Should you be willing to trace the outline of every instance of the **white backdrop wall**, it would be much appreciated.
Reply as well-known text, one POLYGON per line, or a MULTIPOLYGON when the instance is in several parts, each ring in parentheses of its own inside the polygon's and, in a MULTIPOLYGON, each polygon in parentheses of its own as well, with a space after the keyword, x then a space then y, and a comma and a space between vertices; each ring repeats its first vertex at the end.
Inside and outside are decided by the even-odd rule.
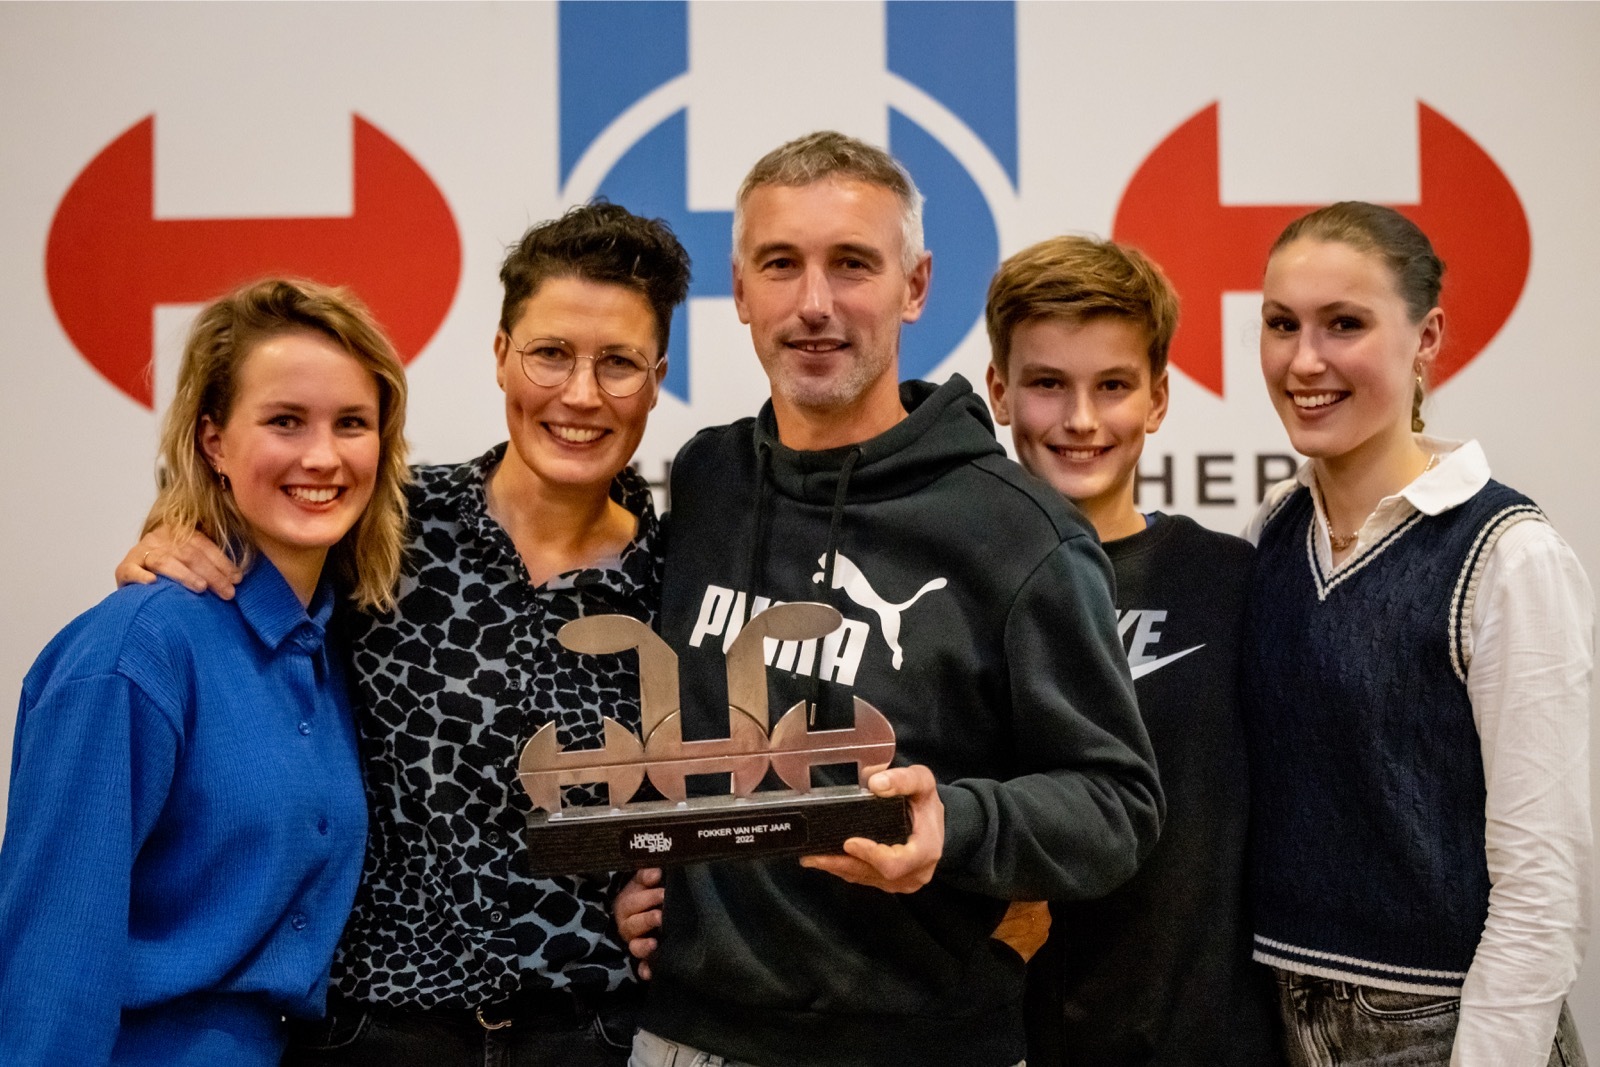
MULTIPOLYGON (((0 442, 8 504, 0 513, 0 782, 8 772, 15 695, 30 662, 56 629, 104 595, 150 501, 155 425, 193 302, 255 271, 249 261, 195 269, 185 286, 148 266, 149 242, 182 261, 213 231, 103 226, 62 199, 105 147, 153 115, 152 221, 336 219, 355 212, 353 113, 400 147, 443 198, 459 245, 458 285, 438 269, 451 235, 420 265, 354 231, 287 242, 329 246, 325 261, 384 259, 372 285, 396 289, 380 303, 414 335, 412 443, 418 461, 459 461, 500 440, 504 422, 492 367, 499 257, 524 228, 597 191, 653 189, 621 202, 672 215, 697 256, 696 294, 673 339, 674 387, 657 409, 639 461, 652 479, 693 429, 754 411, 766 386, 727 296, 725 220, 739 176, 767 147, 824 125, 870 137, 927 164, 935 308, 950 309, 943 323, 916 326, 920 374, 980 377, 988 356, 974 291, 999 257, 1057 231, 1112 232, 1123 194, 1147 157, 1190 117, 1217 104, 1219 210, 1358 197, 1411 206, 1425 199, 1418 101, 1437 111, 1491 159, 1520 200, 1532 253, 1518 300, 1490 342, 1432 396, 1430 430, 1482 439, 1499 477, 1539 500, 1593 575, 1600 575, 1600 513, 1592 464, 1600 449, 1600 367, 1589 322, 1600 275, 1600 12, 1596 4, 994 4, 964 33, 945 13, 873 3, 690 3, 629 11, 544 4, 0 4, 0 442), (74 223, 99 241, 51 290, 45 263, 53 227, 74 223), (141 369, 151 363, 150 387, 116 386, 99 368, 141 369)), ((1145 504, 1188 513, 1217 529, 1240 529, 1255 500, 1257 457, 1289 452, 1254 365, 1256 294, 1230 280, 1184 298, 1222 302, 1221 327, 1175 358, 1172 415, 1147 452, 1145 504)), ((1517 222, 1470 206, 1450 218, 1453 239, 1482 246, 1517 222)), ((1219 235, 1182 216, 1185 254, 1216 257, 1218 279, 1240 269, 1219 235)), ((1600 1048, 1600 968, 1587 967, 1574 1002, 1589 1047, 1600 1048)), ((423 228, 399 214, 378 228, 407 240, 423 228)), ((120 170, 108 196, 136 188, 120 170)), ((1203 165, 1167 181, 1202 182, 1203 165)))

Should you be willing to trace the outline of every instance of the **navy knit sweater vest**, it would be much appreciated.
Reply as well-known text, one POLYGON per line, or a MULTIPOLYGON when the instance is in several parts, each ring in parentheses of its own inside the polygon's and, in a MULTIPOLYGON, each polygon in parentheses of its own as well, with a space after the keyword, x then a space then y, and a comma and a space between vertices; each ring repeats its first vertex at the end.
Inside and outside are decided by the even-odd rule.
POLYGON ((1322 573, 1314 548, 1313 502, 1304 486, 1290 494, 1262 530, 1247 628, 1248 716, 1253 780, 1251 862, 1257 960, 1293 971, 1410 992, 1458 992, 1482 934, 1490 894, 1485 853, 1485 789, 1480 744, 1467 694, 1463 642, 1482 561, 1501 533, 1515 522, 1542 517, 1528 499, 1493 480, 1468 501, 1437 516, 1415 515, 1332 577, 1322 573))

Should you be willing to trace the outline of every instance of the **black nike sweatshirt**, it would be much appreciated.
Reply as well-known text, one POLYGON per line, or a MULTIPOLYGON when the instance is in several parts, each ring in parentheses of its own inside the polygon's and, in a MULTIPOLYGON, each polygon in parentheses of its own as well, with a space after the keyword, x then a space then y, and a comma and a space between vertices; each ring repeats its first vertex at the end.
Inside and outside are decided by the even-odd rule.
POLYGON ((1157 837, 1163 803, 1112 611, 1111 570, 1089 524, 1056 493, 1005 458, 981 400, 958 375, 942 387, 912 381, 901 388, 908 418, 874 439, 842 449, 800 453, 779 444, 770 403, 758 417, 697 434, 675 461, 661 632, 679 655, 686 735, 726 733, 725 647, 750 611, 771 602, 820 601, 836 606, 848 621, 820 650, 778 650, 767 671, 771 717, 820 690, 819 729, 849 725, 850 696, 858 695, 883 711, 897 730, 897 764, 922 763, 933 769, 945 809, 946 846, 933 883, 911 895, 889 894, 800 867, 794 858, 695 865, 670 872, 646 1026, 659 1035, 763 1067, 934 1065, 1001 1067, 1023 1059, 1022 960, 991 935, 1010 900, 1092 898, 1127 880, 1157 837))

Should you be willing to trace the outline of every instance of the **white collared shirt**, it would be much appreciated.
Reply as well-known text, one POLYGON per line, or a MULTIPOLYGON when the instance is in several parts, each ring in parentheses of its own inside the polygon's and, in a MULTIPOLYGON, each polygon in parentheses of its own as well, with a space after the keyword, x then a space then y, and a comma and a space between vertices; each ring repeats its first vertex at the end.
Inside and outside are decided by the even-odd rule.
MULTIPOLYGON (((1488 554, 1473 601, 1465 649, 1469 659, 1467 690, 1480 739, 1486 784, 1486 851, 1491 890, 1486 926, 1465 980, 1451 1067, 1543 1067, 1547 1062, 1561 1007, 1575 980, 1587 941, 1593 845, 1590 806, 1589 715, 1594 656, 1594 595, 1575 554, 1546 521, 1524 521, 1508 528, 1488 554)), ((1303 464, 1294 478, 1274 486, 1244 535, 1254 544, 1274 506, 1301 484, 1313 488, 1317 561, 1330 580, 1363 561, 1365 553, 1417 512, 1435 516, 1472 498, 1490 479, 1489 465, 1480 445, 1418 436, 1415 442, 1440 460, 1398 493, 1383 499, 1363 523, 1352 552, 1336 566, 1312 464, 1303 464)))

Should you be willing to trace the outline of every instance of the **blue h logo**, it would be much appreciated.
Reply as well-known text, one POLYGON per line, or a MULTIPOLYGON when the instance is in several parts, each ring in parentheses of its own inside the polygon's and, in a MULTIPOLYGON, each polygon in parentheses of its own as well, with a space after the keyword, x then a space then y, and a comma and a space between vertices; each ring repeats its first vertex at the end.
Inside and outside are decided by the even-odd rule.
MULTIPOLYGON (((907 166, 926 198, 926 245, 935 252, 935 293, 920 321, 904 329, 900 369, 906 377, 923 377, 943 361, 980 321, 987 282, 999 260, 999 237, 993 209, 966 162, 926 129, 928 120, 963 133, 961 155, 1001 175, 1006 194, 1016 192, 1018 155, 1014 5, 977 1, 888 0, 885 4, 886 65, 897 100, 887 101, 890 151, 907 166)), ((561 183, 567 200, 602 195, 636 212, 668 219, 695 262, 691 297, 730 297, 731 211, 690 211, 687 184, 687 104, 677 92, 689 74, 689 5, 683 0, 641 3, 564 0, 559 6, 561 183), (636 123, 660 115, 599 178, 576 186, 573 175, 630 111, 636 123)), ((666 389, 682 400, 690 400, 687 315, 676 314, 666 389)))

